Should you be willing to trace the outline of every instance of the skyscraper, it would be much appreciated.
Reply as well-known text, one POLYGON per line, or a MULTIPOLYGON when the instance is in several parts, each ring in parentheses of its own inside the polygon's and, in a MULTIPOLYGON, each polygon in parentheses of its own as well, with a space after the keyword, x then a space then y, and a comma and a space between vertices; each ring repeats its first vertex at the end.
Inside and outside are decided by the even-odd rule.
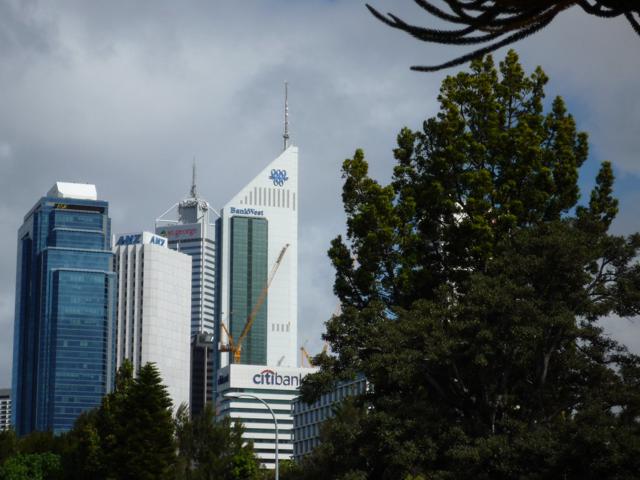
POLYGON ((116 324, 116 359, 118 368, 126 358, 131 362, 136 373, 148 362, 155 363, 176 409, 182 403, 189 404, 190 374, 190 333, 189 322, 191 311, 191 256, 168 249, 166 239, 148 232, 119 235, 114 246, 114 266, 117 277, 116 324))
POLYGON ((45 197, 41 198, 27 214, 18 233, 16 298, 13 374, 13 425, 20 436, 34 430, 60 432, 69 430, 80 413, 99 405, 103 396, 110 391, 113 383, 114 328, 114 276, 111 265, 112 261, 108 202, 98 200, 94 185, 57 182, 45 197))
MULTIPOLYGON (((219 252, 220 286, 220 322, 226 326, 234 341, 238 341, 250 314, 267 284, 269 273, 286 246, 286 251, 269 287, 265 301, 257 311, 252 327, 242 345, 241 364, 295 367, 297 363, 297 295, 298 177, 298 148, 291 146, 269 164, 228 202, 221 211, 221 217, 218 221, 220 236, 219 252)), ((221 353, 220 367, 225 367, 230 361, 228 353, 221 353)), ((221 331, 221 342, 228 343, 226 335, 221 331)))
POLYGON ((174 205, 156 220, 156 233, 168 239, 168 247, 188 255, 192 258, 191 281, 191 313, 190 330, 192 342, 191 355, 191 398, 190 402, 192 414, 198 414, 204 406, 204 396, 207 402, 212 401, 214 360, 213 342, 215 331, 217 274, 216 261, 216 235, 213 220, 214 213, 209 203, 198 195, 196 184, 196 168, 193 164, 192 184, 189 197, 174 205), (177 209, 177 220, 171 216, 177 209), (199 339, 208 339, 205 343, 199 339))
POLYGON ((208 202, 198 196, 196 185, 195 164, 193 170, 193 179, 189 197, 174 205, 156 220, 156 233, 168 239, 168 245, 170 249, 177 250, 192 257, 191 333, 192 337, 201 332, 214 333, 215 329, 216 277, 216 253, 215 228, 212 215, 213 211, 208 202), (178 216, 177 220, 169 218, 170 213, 177 208, 178 216))

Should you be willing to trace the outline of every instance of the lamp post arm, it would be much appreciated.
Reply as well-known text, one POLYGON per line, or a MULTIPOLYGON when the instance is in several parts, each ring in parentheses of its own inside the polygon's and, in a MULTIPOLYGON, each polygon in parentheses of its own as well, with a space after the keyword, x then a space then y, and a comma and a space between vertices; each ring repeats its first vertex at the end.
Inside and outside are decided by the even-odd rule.
POLYGON ((229 398, 252 398, 262 403, 268 410, 273 418, 275 429, 275 480, 279 480, 279 443, 278 434, 279 436, 277 419, 275 414, 271 407, 262 399, 254 395, 245 393, 240 393, 236 395, 229 395, 228 399, 229 398))

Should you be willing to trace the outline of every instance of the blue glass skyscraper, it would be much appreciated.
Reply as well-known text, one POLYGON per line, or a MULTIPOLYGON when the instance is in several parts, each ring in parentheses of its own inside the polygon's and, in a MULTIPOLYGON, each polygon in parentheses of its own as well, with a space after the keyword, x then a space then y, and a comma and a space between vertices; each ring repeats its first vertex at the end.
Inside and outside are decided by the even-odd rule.
POLYGON ((114 373, 114 330, 115 316, 110 224, 107 201, 98 201, 94 185, 58 183, 27 214, 18 234, 18 241, 13 373, 13 425, 20 436, 35 430, 59 433, 69 430, 80 413, 99 405, 103 396, 111 390, 114 373))

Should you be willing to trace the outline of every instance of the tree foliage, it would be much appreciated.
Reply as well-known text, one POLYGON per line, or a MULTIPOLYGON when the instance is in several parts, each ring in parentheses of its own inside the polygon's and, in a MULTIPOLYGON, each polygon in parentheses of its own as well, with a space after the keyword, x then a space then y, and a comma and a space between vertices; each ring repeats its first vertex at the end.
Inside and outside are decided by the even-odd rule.
POLYGON ((603 163, 588 201, 579 205, 578 170, 588 156, 587 135, 579 131, 560 97, 553 100, 546 114, 543 105, 546 76, 540 68, 527 77, 513 51, 496 68, 490 56, 471 63, 471 70, 444 79, 439 97, 440 112, 423 123, 422 131, 401 130, 394 153, 397 163, 391 184, 382 185, 368 176, 368 165, 361 150, 343 164, 343 201, 347 218, 347 238, 335 238, 328 253, 336 271, 334 290, 342 304, 342 313, 329 320, 325 336, 334 354, 317 356, 322 371, 305 379, 302 392, 308 401, 330 388, 335 380, 363 372, 375 388, 359 400, 360 415, 350 414, 350 423, 328 425, 327 443, 337 445, 335 455, 348 452, 349 461, 332 463, 325 446, 309 459, 304 478, 319 478, 330 468, 336 478, 394 479, 420 475, 432 479, 467 478, 634 478, 640 466, 640 359, 603 333, 597 320, 607 315, 634 316, 640 309, 640 268, 635 260, 640 246, 640 235, 614 236, 607 232, 618 211, 611 164, 603 163))
POLYGON ((126 360, 117 373, 115 390, 104 398, 101 407, 95 411, 85 413, 78 418, 73 429, 67 436, 68 448, 64 459, 69 478, 80 479, 173 479, 176 459, 171 401, 166 389, 154 364, 148 363, 140 368, 138 375, 134 379, 132 365, 126 360))
POLYGON ((186 480, 254 480, 262 477, 259 471, 259 464, 254 452, 252 443, 246 443, 242 437, 244 429, 241 424, 236 422, 232 424, 230 418, 225 418, 221 421, 216 421, 214 407, 209 402, 200 414, 191 420, 185 407, 180 408, 176 417, 176 435, 179 452, 178 458, 179 472, 178 478, 186 480))
POLYGON ((520 40, 544 28, 552 22, 558 14, 572 7, 579 7, 587 13, 603 18, 625 17, 635 32, 640 36, 640 6, 636 0, 444 0, 450 11, 443 10, 430 0, 414 0, 417 5, 422 8, 431 16, 454 25, 455 30, 445 30, 421 27, 410 24, 389 12, 386 16, 367 4, 369 11, 382 22, 393 28, 401 30, 422 41, 451 45, 486 45, 476 50, 439 65, 431 66, 413 66, 411 70, 422 71, 435 71, 463 64, 470 60, 479 58, 502 47, 520 40))
POLYGON ((0 467, 0 480, 55 480, 62 479, 62 470, 60 456, 52 453, 34 453, 30 454, 18 454, 7 459, 0 467))

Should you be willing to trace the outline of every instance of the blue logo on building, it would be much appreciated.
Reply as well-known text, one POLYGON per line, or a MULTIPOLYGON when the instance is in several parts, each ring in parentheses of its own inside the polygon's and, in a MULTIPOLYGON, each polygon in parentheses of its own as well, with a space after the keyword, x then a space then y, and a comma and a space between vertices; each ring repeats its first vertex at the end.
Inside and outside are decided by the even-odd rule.
POLYGON ((149 243, 161 246, 164 246, 165 243, 165 239, 161 237, 157 236, 153 236, 150 241, 149 243))
POLYGON ((234 215, 247 215, 260 216, 264 216, 264 210, 257 210, 253 208, 241 208, 231 207, 230 209, 230 213, 234 215))
POLYGON ((132 235, 124 235, 118 238, 116 245, 132 245, 139 244, 141 241, 142 234, 134 234, 132 235))
POLYGON ((284 184, 288 179, 287 173, 286 170, 278 169, 272 169, 270 174, 269 179, 273 181, 274 186, 277 186, 282 187, 284 184))

